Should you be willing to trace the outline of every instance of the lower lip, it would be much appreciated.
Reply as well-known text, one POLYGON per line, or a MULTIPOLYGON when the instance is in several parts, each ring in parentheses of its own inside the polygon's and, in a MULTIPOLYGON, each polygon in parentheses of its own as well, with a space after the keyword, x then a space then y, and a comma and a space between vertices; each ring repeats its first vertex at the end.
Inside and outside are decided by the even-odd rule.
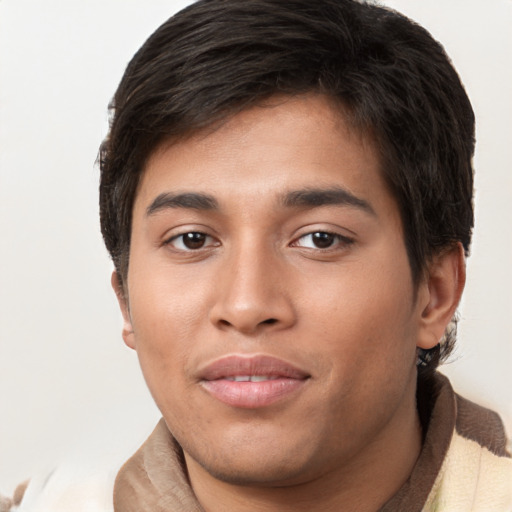
POLYGON ((230 406, 249 409, 254 408, 259 408, 271 405, 287 397, 296 392, 304 385, 305 380, 289 378, 279 378, 271 380, 258 382, 239 382, 222 379, 201 382, 202 386, 213 396, 220 401, 230 406))

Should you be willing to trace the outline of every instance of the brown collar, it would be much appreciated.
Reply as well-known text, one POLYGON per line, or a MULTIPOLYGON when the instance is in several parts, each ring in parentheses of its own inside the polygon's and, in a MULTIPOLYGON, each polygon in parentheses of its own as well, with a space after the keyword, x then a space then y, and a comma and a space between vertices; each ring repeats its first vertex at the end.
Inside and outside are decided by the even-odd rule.
POLYGON ((203 512, 189 484, 181 448, 170 433, 163 419, 161 419, 152 433, 146 441, 132 457, 121 468, 116 479, 114 489, 114 512, 203 512))
POLYGON ((420 512, 423 508, 441 468, 443 461, 448 450, 455 426, 456 418, 456 396, 447 378, 440 374, 437 374, 426 382, 418 381, 417 397, 418 409, 424 433, 424 439, 421 452, 409 478, 392 498, 381 508, 378 512, 395 512, 399 511, 420 512))

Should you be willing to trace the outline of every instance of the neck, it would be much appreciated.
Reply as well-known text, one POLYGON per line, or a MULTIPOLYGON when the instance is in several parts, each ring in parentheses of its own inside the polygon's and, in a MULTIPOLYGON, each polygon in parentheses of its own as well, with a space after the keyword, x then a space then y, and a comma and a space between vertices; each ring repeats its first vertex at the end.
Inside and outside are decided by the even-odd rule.
POLYGON ((407 480, 412 471, 421 449, 421 427, 416 406, 415 387, 411 386, 412 390, 390 422, 376 437, 342 466, 299 483, 275 486, 243 486, 221 481, 211 475, 185 453, 185 458, 191 484, 197 498, 205 512, 219 512, 227 510, 236 510, 240 512, 297 512, 319 510, 325 512, 334 511, 375 512, 393 496, 407 480))

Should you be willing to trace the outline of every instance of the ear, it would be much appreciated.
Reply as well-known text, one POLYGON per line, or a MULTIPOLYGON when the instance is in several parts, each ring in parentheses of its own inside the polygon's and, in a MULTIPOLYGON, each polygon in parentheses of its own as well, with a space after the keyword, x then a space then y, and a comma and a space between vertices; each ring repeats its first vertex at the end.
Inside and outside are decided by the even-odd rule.
POLYGON ((117 298, 123 319, 123 323, 122 336, 125 343, 129 348, 135 349, 135 342, 128 302, 123 287, 120 281, 119 276, 116 270, 113 270, 111 278, 111 284, 117 298))
POLYGON ((452 248, 441 252, 434 257, 428 269, 428 274, 425 281, 422 285, 424 294, 420 322, 420 327, 417 347, 424 349, 430 349, 436 346, 442 338, 446 328, 454 315, 463 291, 466 277, 464 251, 461 243, 452 248))

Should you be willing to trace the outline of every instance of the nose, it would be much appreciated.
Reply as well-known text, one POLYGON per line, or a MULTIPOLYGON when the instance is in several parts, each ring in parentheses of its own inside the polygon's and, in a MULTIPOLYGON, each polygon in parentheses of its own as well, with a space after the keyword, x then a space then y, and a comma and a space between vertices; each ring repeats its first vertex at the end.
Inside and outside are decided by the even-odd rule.
POLYGON ((284 329, 293 325, 296 321, 292 298, 292 292, 286 281, 286 272, 283 272, 283 262, 270 250, 255 251, 253 246, 240 249, 230 258, 226 258, 218 276, 218 283, 215 294, 215 301, 210 313, 210 320, 219 329, 231 329, 247 335, 256 335, 266 331, 284 329))

